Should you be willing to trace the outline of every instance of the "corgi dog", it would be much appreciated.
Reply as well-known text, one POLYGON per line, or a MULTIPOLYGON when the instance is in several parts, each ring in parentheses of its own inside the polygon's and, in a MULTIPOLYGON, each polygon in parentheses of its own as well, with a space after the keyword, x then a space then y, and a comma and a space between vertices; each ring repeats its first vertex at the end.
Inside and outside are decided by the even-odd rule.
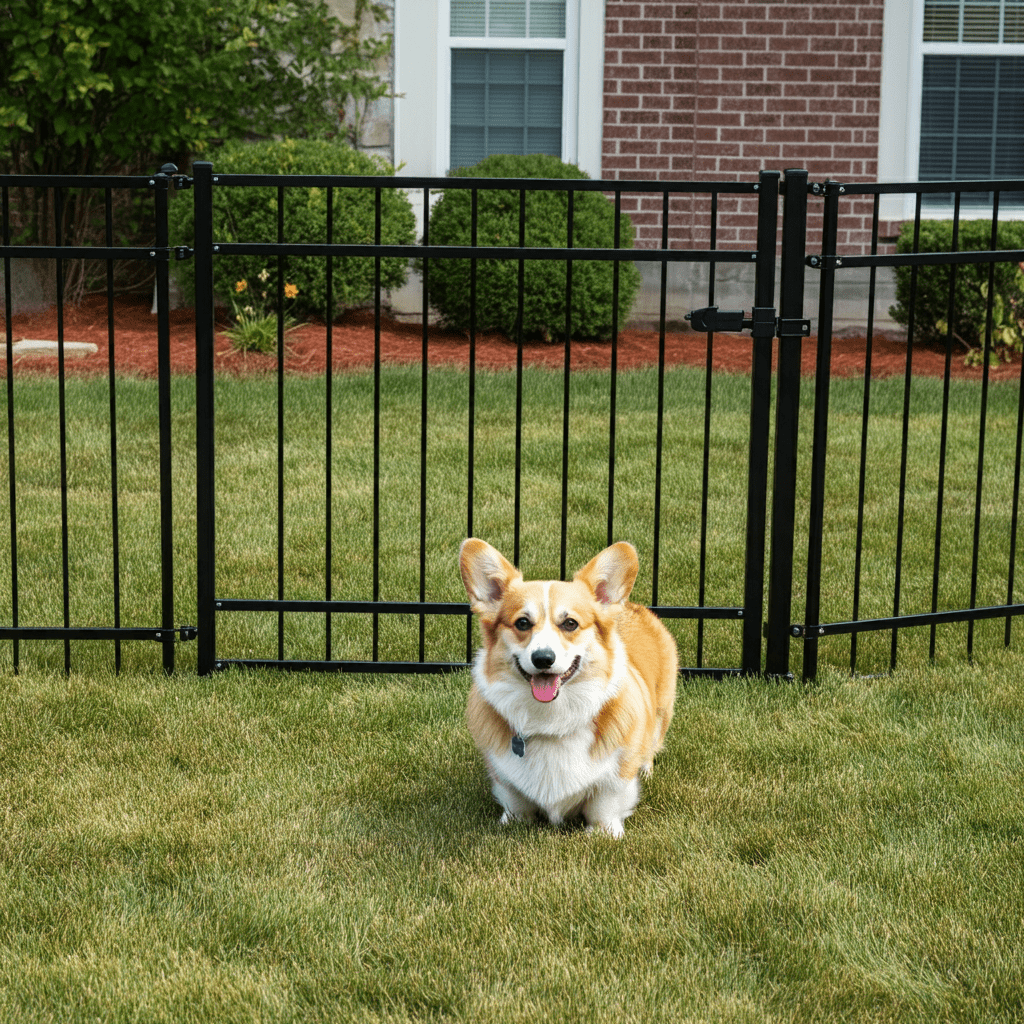
POLYGON ((494 797, 504 810, 500 821, 535 820, 540 811, 555 825, 582 813, 590 829, 600 829, 617 838, 624 834, 624 822, 640 800, 640 774, 649 774, 672 717, 678 666, 676 644, 665 626, 646 608, 627 601, 640 567, 635 549, 624 541, 608 547, 576 573, 572 581, 524 581, 522 574, 491 545, 472 537, 460 546, 460 569, 472 611, 480 622, 482 645, 474 661, 466 714, 469 730, 487 765, 494 797))

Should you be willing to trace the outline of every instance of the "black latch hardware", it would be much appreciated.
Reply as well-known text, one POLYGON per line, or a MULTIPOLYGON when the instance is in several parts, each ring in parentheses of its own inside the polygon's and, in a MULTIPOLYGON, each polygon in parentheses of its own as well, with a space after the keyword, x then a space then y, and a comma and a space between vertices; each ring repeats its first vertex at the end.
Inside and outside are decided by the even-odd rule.
POLYGON ((720 311, 717 305, 690 311, 685 317, 695 331, 724 332, 736 332, 749 329, 753 337, 768 337, 798 335, 807 337, 810 333, 810 320, 776 318, 776 310, 772 307, 753 307, 750 318, 746 318, 742 310, 720 311))
POLYGON ((194 641, 198 635, 198 628, 190 625, 182 625, 174 629, 159 629, 154 632, 153 639, 159 642, 173 642, 177 643, 194 641))
POLYGON ((194 253, 193 249, 187 246, 177 246, 173 248, 175 259, 178 261, 186 260, 192 257, 194 253))

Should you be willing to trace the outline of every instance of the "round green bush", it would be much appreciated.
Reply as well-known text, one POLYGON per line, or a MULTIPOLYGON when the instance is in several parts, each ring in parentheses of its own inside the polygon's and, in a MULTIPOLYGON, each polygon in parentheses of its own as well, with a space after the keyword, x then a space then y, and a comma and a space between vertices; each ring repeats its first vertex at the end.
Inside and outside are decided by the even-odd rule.
MULTIPOLYGON (((230 174, 393 175, 394 169, 384 161, 335 142, 319 140, 287 140, 252 143, 228 143, 211 157, 215 173, 230 174)), ((213 234, 215 242, 277 242, 277 187, 225 187, 213 189, 213 234)), ((318 243, 327 242, 327 188, 287 186, 284 191, 284 242, 318 243)), ((375 189, 335 187, 333 197, 333 243, 373 244, 375 228, 375 189)), ((288 256, 285 261, 285 281, 298 287, 298 294, 288 302, 289 314, 327 317, 327 258, 288 256)), ((238 281, 246 280, 252 288, 261 272, 266 270, 267 305, 273 307, 277 294, 277 258, 260 256, 214 256, 214 288, 220 299, 229 299, 238 281)), ((362 305, 374 298, 374 259, 367 257, 333 257, 333 316, 338 308, 362 305)), ((387 244, 412 244, 415 240, 415 217, 404 190, 387 188, 381 191, 381 241, 387 244)), ((193 245, 194 211, 191 192, 176 194, 169 207, 171 245, 193 245)), ((382 289, 398 288, 407 280, 408 259, 388 256, 380 261, 382 289)), ((194 298, 194 264, 187 260, 174 267, 186 296, 194 298)))
MULTIPOLYGON (((985 263, 956 265, 953 304, 952 334, 967 346, 978 348, 984 344, 987 318, 990 264, 985 263)), ((945 342, 949 325, 951 265, 921 265, 916 268, 916 293, 914 297, 914 341, 945 342)), ((1022 339, 1020 319, 1024 312, 1024 273, 1016 262, 994 263, 994 343, 1020 350, 1022 339)), ((953 221, 921 221, 917 252, 953 252, 953 221)), ((991 250, 991 220, 960 220, 957 251, 991 250)), ((910 321, 913 272, 911 266, 896 267, 896 305, 890 307, 890 314, 897 323, 908 325, 910 321)), ((998 224, 995 250, 1024 250, 1024 222, 1011 221, 998 224)), ((899 254, 914 253, 914 221, 903 223, 896 247, 899 254)))
MULTIPOLYGON (((523 336, 549 339, 566 337, 566 264, 559 260, 526 260, 524 270, 523 336)), ((571 337, 607 339, 613 332, 613 262, 591 260, 572 263, 571 337)), ((476 329, 500 331, 515 338, 518 325, 518 260, 479 259, 476 267, 476 329)), ((430 259, 427 270, 427 292, 430 303, 448 326, 461 330, 470 329, 470 260, 430 259)), ((452 176, 528 179, 589 179, 585 172, 550 155, 492 155, 474 166, 453 171, 452 176)), ((531 247, 564 247, 567 243, 567 191, 526 191, 525 245, 531 247)), ((477 244, 483 246, 519 246, 519 190, 478 191, 477 244)), ((575 192, 574 197, 573 240, 574 247, 613 248, 615 239, 614 205, 600 192, 575 192)), ((467 189, 447 189, 432 209, 429 222, 429 243, 439 245, 471 245, 471 192, 467 189)), ((618 327, 625 323, 639 288, 641 277, 633 262, 619 262, 618 327)), ((633 232, 629 216, 620 217, 620 247, 632 248, 633 232)))

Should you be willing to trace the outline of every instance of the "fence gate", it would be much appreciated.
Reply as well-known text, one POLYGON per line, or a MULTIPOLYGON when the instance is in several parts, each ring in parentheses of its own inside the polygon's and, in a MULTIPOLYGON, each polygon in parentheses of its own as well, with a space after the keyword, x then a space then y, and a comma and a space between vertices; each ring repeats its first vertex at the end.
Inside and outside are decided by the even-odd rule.
POLYGON ((1019 207, 1024 198, 1024 180, 882 184, 823 182, 810 188, 823 203, 822 246, 807 262, 820 276, 820 289, 813 434, 810 443, 810 497, 804 618, 791 624, 792 637, 803 640, 803 676, 811 679, 817 672, 819 644, 831 636, 848 635, 850 672, 884 672, 895 668, 900 635, 933 660, 943 645, 972 659, 977 625, 985 622, 1009 647, 1013 617, 1024 614, 1024 605, 1015 599, 1024 405, 1021 377, 993 386, 994 334, 1009 313, 1003 308, 995 274, 999 264, 1024 267, 1020 234, 1005 244, 1009 225, 1000 223, 1000 202, 1019 207), (867 350, 857 407, 829 417, 834 384, 830 369, 837 290, 844 276, 867 272, 867 350), (871 361, 878 273, 881 268, 903 269, 897 296, 907 323, 903 375, 897 380, 873 380, 871 361), (954 370, 965 361, 961 306, 972 291, 980 310, 972 324, 979 337, 980 383, 956 381, 954 370), (882 198, 914 211, 904 218, 907 243, 897 252, 879 252, 882 198), (922 330, 939 331, 945 360, 941 381, 914 374, 914 356, 922 330), (860 217, 872 228, 870 255, 843 255, 837 242, 843 218, 860 217), (842 473, 857 481, 857 500, 842 502, 829 488, 842 473), (952 221, 928 242, 928 215, 952 207, 952 221), (875 437, 885 419, 891 422, 892 446, 881 451, 875 437), (873 653, 862 650, 879 633, 888 633, 873 653), (961 622, 967 629, 945 629, 961 622))
MULTIPOLYGON (((427 284, 423 284, 423 356, 419 374, 420 410, 403 443, 388 439, 381 330, 381 260, 393 257, 421 260, 427 277, 432 260, 467 258, 467 247, 432 245, 427 224, 432 198, 442 191, 465 188, 473 197, 471 304, 478 261, 497 258, 518 265, 520 312, 523 300, 525 261, 556 260, 566 264, 567 330, 576 260, 612 261, 614 267, 626 260, 660 269, 660 365, 653 381, 652 435, 647 439, 653 486, 653 521, 647 558, 653 581, 649 603, 663 618, 696 620, 696 656, 685 672, 722 675, 761 672, 765 569, 773 337, 781 334, 780 382, 799 376, 799 339, 809 328, 802 315, 806 172, 791 172, 788 183, 780 315, 774 301, 780 174, 764 171, 754 183, 623 182, 216 174, 208 162, 194 166, 197 350, 199 671, 238 665, 345 671, 442 672, 466 666, 474 635, 456 571, 457 540, 477 531, 495 541, 478 508, 484 483, 478 467, 493 442, 483 431, 474 329, 470 329, 465 451, 456 465, 428 461, 433 389, 451 387, 429 367, 427 284), (363 380, 367 414, 339 413, 337 388, 358 386, 326 375, 322 418, 322 511, 303 509, 300 517, 319 516, 324 525, 318 594, 289 570, 288 539, 297 515, 289 506, 289 425, 283 328, 279 333, 272 431, 276 434, 276 464, 267 513, 276 517, 274 593, 227 593, 217 566, 239 535, 226 516, 232 504, 217 465, 218 391, 214 376, 214 277, 218 260, 256 256, 275 270, 279 288, 289 259, 323 259, 330 288, 334 259, 363 256, 375 262, 374 329, 375 358, 372 379, 363 380), (693 600, 663 600, 670 537, 662 524, 670 498, 664 480, 664 453, 672 408, 666 404, 664 351, 669 268, 682 263, 706 266, 709 307, 693 312, 693 325, 708 336, 700 522, 687 524, 688 535, 700 533, 700 567, 693 600), (746 556, 743 579, 731 580, 734 600, 715 605, 706 600, 709 438, 713 419, 711 359, 714 331, 748 329, 753 333, 745 507, 746 556), (373 195, 377 221, 373 241, 335 238, 329 215, 326 238, 287 241, 286 198, 294 190, 326 192, 328 211, 351 188, 373 195), (585 249, 573 245, 574 197, 588 191, 604 192, 616 209, 638 211, 661 225, 661 245, 648 249, 585 249), (419 478, 408 499, 418 510, 404 554, 411 571, 398 595, 381 576, 381 551, 393 545, 383 494, 393 484, 381 468, 398 442, 419 450, 419 478), (238 189, 261 189, 276 214, 277 237, 227 240, 212 235, 214 203, 229 207, 238 189), (526 193, 537 188, 566 196, 567 232, 565 248, 539 248, 526 245, 526 193), (382 239, 382 191, 405 188, 423 208, 424 245, 386 244, 382 239), (519 203, 520 244, 495 246, 477 238, 477 199, 499 189, 519 203), (428 493, 440 474, 468 497, 439 550, 432 548, 428 493), (338 449, 357 433, 373 476, 355 500, 338 491, 338 449), (756 249, 718 248, 719 217, 742 205, 757 207, 756 249), (341 516, 363 529, 363 593, 341 595, 349 569, 338 553, 341 516), (732 619, 740 639, 733 665, 704 664, 704 621, 732 619), (752 313, 721 311, 715 305, 716 274, 724 267, 749 276, 752 313), (670 212, 685 207, 696 212, 706 244, 701 249, 670 246, 670 212), (413 622, 403 657, 394 656, 390 622, 413 622), (433 641, 428 622, 443 619, 456 626, 439 645, 433 641), (444 560, 444 590, 437 594, 428 566, 444 560), (303 641, 300 621, 319 623, 314 641, 303 641), (349 639, 357 631, 363 640, 356 657, 349 639), (243 615, 252 627, 232 631, 243 615), (249 638, 262 636, 260 651, 249 638)), ((776 414, 775 499, 767 642, 769 671, 788 673, 790 578, 797 407, 778 405, 776 414)), ((511 537, 505 553, 520 565, 532 554, 522 535, 538 531, 522 510, 522 495, 532 482, 524 458, 532 428, 524 401, 530 390, 521 334, 516 340, 515 411, 508 421, 506 466, 511 494, 494 528, 511 537)), ((568 564, 572 442, 573 343, 562 345, 561 424, 550 427, 561 439, 561 468, 552 467, 547 483, 562 495, 548 510, 547 531, 560 534, 561 577, 577 567, 568 564)), ((610 341, 611 367, 605 380, 608 445, 605 476, 608 543, 632 532, 621 513, 624 485, 616 474, 616 433, 618 328, 610 341)), ((328 290, 327 331, 328 367, 332 352, 331 299, 328 290)))

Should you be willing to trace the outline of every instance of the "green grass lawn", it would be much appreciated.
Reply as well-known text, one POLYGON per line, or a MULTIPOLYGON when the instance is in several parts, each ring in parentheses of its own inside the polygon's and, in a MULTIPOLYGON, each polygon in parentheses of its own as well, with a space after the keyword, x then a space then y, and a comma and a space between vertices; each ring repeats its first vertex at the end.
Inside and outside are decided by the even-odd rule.
POLYGON ((987 668, 904 668, 884 679, 862 681, 828 670, 816 685, 694 682, 681 687, 669 740, 622 841, 534 826, 503 827, 461 717, 468 677, 383 677, 229 672, 209 678, 154 673, 4 676, 0 731, 4 825, 0 845, 0 1019, 7 1021, 654 1021, 1015 1021, 1021 1011, 1024 892, 1024 688, 1020 656, 1003 655, 987 668))
MULTIPOLYGON (((817 684, 693 680, 681 686, 668 742, 623 840, 519 825, 504 829, 461 717, 469 676, 389 676, 232 672, 196 677, 193 645, 180 645, 176 675, 163 676, 156 644, 125 644, 123 673, 112 674, 111 643, 74 643, 71 676, 64 676, 61 644, 22 642, 20 674, 11 672, 11 643, 0 644, 0 1021, 193 1021, 1017 1021, 1024 989, 1024 657, 1016 628, 1007 650, 1000 622, 978 626, 974 664, 966 661, 964 625, 941 627, 935 663, 927 659, 927 629, 904 632, 897 672, 869 679, 847 675, 848 639, 826 641, 817 684)), ((275 597, 278 588, 274 381, 218 381, 218 597, 275 597)), ((54 625, 62 614, 53 384, 22 376, 15 381, 21 624, 54 625)), ((110 526, 105 383, 73 380, 68 387, 72 622, 110 624, 110 526)), ((697 603, 704 375, 682 368, 667 374, 658 603, 697 603)), ((119 383, 123 624, 153 625, 157 617, 155 385, 131 380, 119 383)), ((419 585, 419 371, 387 367, 382 413, 382 599, 415 599, 419 585)), ((466 530, 466 374, 440 369, 429 376, 427 600, 463 601, 454 555, 466 530)), ((324 595, 324 381, 286 380, 286 597, 324 595)), ((372 376, 335 379, 333 596, 370 597, 372 376)), ((716 378, 710 447, 707 604, 741 604, 749 383, 743 377, 716 378)), ((561 375, 529 371, 524 392, 522 565, 529 575, 557 574, 560 554, 561 375)), ((614 531, 641 550, 640 601, 652 597, 655 374, 645 370, 620 379, 614 531)), ((608 377, 573 376, 567 535, 570 571, 604 545, 606 532, 608 377)), ((890 612, 902 380, 873 384, 862 616, 890 612)), ((849 617, 859 437, 859 382, 834 382, 822 615, 849 617)), ((504 374, 479 375, 473 530, 511 554, 514 381, 504 374)), ((903 611, 928 610, 935 511, 938 383, 914 381, 903 611)), ((1005 601, 1017 389, 991 389, 978 603, 1005 601)), ((978 387, 954 385, 940 599, 959 603, 971 567, 978 387)), ((192 381, 174 380, 177 618, 195 616, 192 381)), ((221 657, 276 656, 276 616, 240 613, 217 620, 221 657)), ((323 616, 286 616, 288 655, 323 657, 323 616)), ((465 657, 465 622, 447 617, 426 625, 427 658, 465 657)), ((381 658, 415 657, 417 617, 381 618, 381 658)), ((369 657, 370 623, 334 618, 333 657, 369 657)), ((735 665, 740 640, 734 623, 708 623, 704 663, 735 665)), ((863 672, 888 666, 888 635, 861 639, 863 672)), ((694 623, 674 623, 684 665, 698 658, 694 623)), ((0 549, 0 602, 9 601, 10 550, 0 549)), ((805 382, 802 434, 810 428, 810 385, 805 382)), ((801 511, 796 548, 803 560, 807 515, 801 511)))

